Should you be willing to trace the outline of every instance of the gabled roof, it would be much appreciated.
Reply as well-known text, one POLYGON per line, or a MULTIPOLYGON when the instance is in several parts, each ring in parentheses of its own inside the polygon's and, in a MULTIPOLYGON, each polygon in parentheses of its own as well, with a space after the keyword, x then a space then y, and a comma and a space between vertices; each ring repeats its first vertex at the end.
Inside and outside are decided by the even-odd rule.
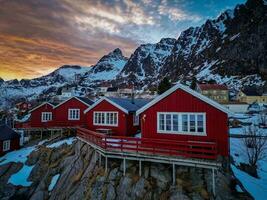
POLYGON ((39 105, 30 110, 29 113, 30 113, 35 110, 41 107, 46 104, 47 104, 53 107, 53 109, 55 105, 49 102, 44 102, 39 105))
POLYGON ((107 97, 103 97, 96 102, 90 107, 83 112, 86 113, 90 110, 92 109, 103 101, 105 100, 114 106, 118 108, 124 112, 128 114, 130 112, 134 112, 136 111, 145 105, 150 101, 152 100, 148 99, 134 99, 134 103, 132 103, 132 99, 128 98, 123 98, 107 97))
POLYGON ((199 99, 224 112, 228 114, 232 114, 231 111, 226 108, 220 104, 209 98, 193 90, 188 87, 178 83, 179 84, 177 84, 165 92, 154 99, 143 107, 138 110, 137 110, 136 114, 138 115, 140 114, 158 102, 168 96, 174 92, 178 89, 180 89, 194 96, 199 99))
POLYGON ((54 109, 60 106, 65 103, 74 98, 75 99, 76 99, 84 104, 88 106, 92 105, 94 102, 91 100, 87 98, 83 97, 79 97, 73 96, 75 97, 71 97, 55 106, 54 109))
POLYGON ((261 91, 258 89, 254 87, 249 87, 242 90, 242 92, 247 96, 262 96, 262 91, 261 91))
POLYGON ((227 86, 218 84, 198 84, 198 87, 202 90, 228 90, 227 86))
POLYGON ((4 125, 0 125, 0 141, 7 140, 9 140, 20 137, 21 136, 9 127, 10 126, 4 125))
POLYGON ((117 92, 118 91, 118 87, 109 87, 108 89, 107 87, 107 92, 117 92))

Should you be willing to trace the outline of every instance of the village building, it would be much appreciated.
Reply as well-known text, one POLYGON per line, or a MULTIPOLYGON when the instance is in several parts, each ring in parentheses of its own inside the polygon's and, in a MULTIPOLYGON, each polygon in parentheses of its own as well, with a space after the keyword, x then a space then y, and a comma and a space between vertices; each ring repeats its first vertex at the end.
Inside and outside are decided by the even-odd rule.
POLYGON ((242 102, 246 102, 247 104, 251 104, 255 102, 263 104, 267 104, 267 94, 264 93, 260 90, 256 88, 252 87, 248 88, 246 88, 242 90, 237 94, 236 99, 238 101, 242 102))
POLYGON ((229 92, 227 86, 223 85, 215 84, 197 84, 196 91, 197 91, 203 95, 220 103, 225 103, 229 101, 229 92))
POLYGON ((137 110, 149 102, 149 100, 145 99, 116 98, 112 97, 103 97, 86 110, 85 112, 87 116, 86 125, 88 129, 98 132, 107 133, 112 135, 123 136, 132 136, 137 133, 138 130, 140 130, 140 122, 139 117, 135 114, 137 110))
POLYGON ((0 125, 0 154, 1 156, 10 151, 16 150, 20 148, 20 135, 14 131, 8 126, 4 124, 5 125, 0 125))
POLYGON ((24 102, 20 102, 16 104, 16 109, 17 107, 18 111, 23 113, 26 112, 26 111, 31 109, 32 108, 32 104, 28 102, 22 101, 24 102))

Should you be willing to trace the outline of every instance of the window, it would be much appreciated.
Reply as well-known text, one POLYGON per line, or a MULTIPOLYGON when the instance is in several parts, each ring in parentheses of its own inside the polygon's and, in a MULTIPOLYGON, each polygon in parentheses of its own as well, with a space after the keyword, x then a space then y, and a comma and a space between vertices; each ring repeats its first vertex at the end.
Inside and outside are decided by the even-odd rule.
POLYGON ((3 141, 3 150, 4 152, 10 150, 10 140, 7 140, 3 141))
POLYGON ((68 112, 68 120, 79 120, 80 118, 80 109, 69 109, 68 112))
POLYGON ((118 124, 118 113, 116 112, 94 112, 94 125, 98 125, 111 126, 117 126, 118 124))
POLYGON ((133 124, 134 126, 138 126, 139 124, 139 116, 134 114, 133 117, 133 124))
POLYGON ((43 122, 47 122, 52 120, 52 112, 42 112, 41 122, 42 121, 43 122))
POLYGON ((178 134, 199 135, 206 135, 205 130, 206 132, 206 117, 205 113, 181 113, 171 112, 165 113, 161 112, 157 114, 157 128, 158 133, 178 134))

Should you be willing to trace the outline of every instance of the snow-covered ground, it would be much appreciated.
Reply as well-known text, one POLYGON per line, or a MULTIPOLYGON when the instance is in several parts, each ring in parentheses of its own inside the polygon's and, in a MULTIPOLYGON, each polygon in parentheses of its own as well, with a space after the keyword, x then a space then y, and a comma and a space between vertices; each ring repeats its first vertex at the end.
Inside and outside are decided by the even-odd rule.
MULTIPOLYGON (((230 138, 230 153, 233 158, 234 162, 231 166, 233 172, 235 176, 242 184, 247 191, 257 200, 259 200, 266 199, 267 191, 267 159, 266 159, 259 161, 257 170, 259 178, 256 178, 251 176, 247 173, 237 168, 237 166, 241 163, 248 163, 248 159, 246 153, 245 145, 242 138, 230 138)), ((257 125, 258 125, 259 121, 259 116, 257 115, 251 115, 251 116, 244 114, 240 114, 237 116, 240 121, 245 122, 252 122, 252 124, 257 125)), ((230 133, 235 134, 244 134, 244 127, 240 127, 242 128, 232 128, 230 129, 230 133)), ((265 129, 259 129, 259 131, 261 131, 267 135, 267 130, 265 129)), ((241 190, 238 186, 238 191, 242 191, 241 190)), ((267 148, 266 150, 266 155, 267 153, 267 148)))
POLYGON ((60 176, 60 174, 57 174, 53 176, 51 180, 50 184, 48 188, 48 191, 52 191, 56 184, 60 176))
MULTIPOLYGON (((27 161, 29 155, 34 151, 38 150, 39 146, 44 144, 48 140, 43 140, 36 145, 28 147, 22 148, 18 150, 10 152, 1 157, 0 158, 0 166, 11 162, 19 163, 23 163, 23 167, 17 172, 11 175, 8 181, 8 183, 18 186, 18 185, 28 187, 26 186, 31 186, 32 182, 28 181, 28 179, 34 166, 34 165, 30 166, 26 165, 26 161, 27 161)), ((71 145, 75 140, 76 142, 76 138, 72 137, 47 145, 45 146, 48 148, 56 148, 64 144, 71 145)), ((53 184, 56 184, 58 178, 57 176, 57 180, 56 177, 51 181, 51 191, 53 188, 53 184)))

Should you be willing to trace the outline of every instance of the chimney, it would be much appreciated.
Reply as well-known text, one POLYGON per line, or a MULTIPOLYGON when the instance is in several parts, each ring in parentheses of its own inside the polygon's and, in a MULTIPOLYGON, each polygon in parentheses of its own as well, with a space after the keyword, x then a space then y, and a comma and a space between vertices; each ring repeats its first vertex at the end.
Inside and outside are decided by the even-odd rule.
POLYGON ((131 103, 134 104, 135 104, 134 100, 135 96, 134 91, 134 85, 132 85, 132 90, 131 99, 131 103))

